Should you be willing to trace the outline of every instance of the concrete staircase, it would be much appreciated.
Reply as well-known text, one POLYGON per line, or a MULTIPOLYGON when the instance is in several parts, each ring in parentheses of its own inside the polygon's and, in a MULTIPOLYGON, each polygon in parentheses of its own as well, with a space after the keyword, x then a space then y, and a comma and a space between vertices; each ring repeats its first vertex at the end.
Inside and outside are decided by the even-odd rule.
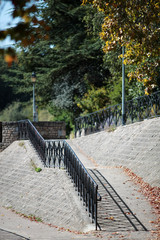
POLYGON ((11 208, 17 212, 22 213, 28 216, 32 215, 40 219, 46 223, 61 227, 70 228, 68 229, 75 230, 84 231, 90 228, 93 229, 95 228, 94 224, 91 224, 91 220, 86 213, 81 201, 80 201, 77 193, 74 189, 72 182, 65 170, 56 168, 44 168, 42 163, 29 141, 15 141, 0 154, 0 206, 11 208), (37 167, 41 168, 42 172, 36 172, 32 163, 37 167))

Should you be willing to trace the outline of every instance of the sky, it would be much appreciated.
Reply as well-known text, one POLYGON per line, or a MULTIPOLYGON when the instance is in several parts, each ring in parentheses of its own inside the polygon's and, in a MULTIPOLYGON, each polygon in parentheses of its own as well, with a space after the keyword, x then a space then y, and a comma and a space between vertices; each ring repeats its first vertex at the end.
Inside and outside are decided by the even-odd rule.
MULTIPOLYGON (((13 11, 13 7, 12 3, 8 0, 0 0, 0 30, 4 30, 8 28, 12 27, 16 25, 19 20, 20 22, 20 18, 16 17, 18 18, 13 19, 11 15, 12 11, 13 11)), ((11 40, 9 36, 3 41, 0 41, 0 48, 6 48, 15 44, 15 41, 11 40)), ((35 4, 34 0, 31 0, 26 6, 32 5, 34 2, 35 4)))
MULTIPOLYGON (((11 14, 14 8, 10 0, 0 0, 0 30, 4 30, 11 27, 15 26, 20 20, 22 18, 18 18, 18 17, 14 19, 12 18, 12 14, 11 14)), ((0 41, 0 48, 6 48, 10 46, 14 47, 13 46, 15 43, 15 41, 11 40, 9 36, 3 41, 0 41)), ((30 2, 25 5, 28 7, 32 5, 32 4, 36 4, 35 0, 30 0, 30 2)), ((37 2, 41 3, 44 3, 44 0, 40 0, 37 2)), ((24 0, 20 0, 22 1, 24 0)))
MULTIPOLYGON (((2 0, 1 2, 0 0, 0 30, 4 30, 11 27, 15 26, 16 24, 19 20, 18 18, 13 20, 11 14, 11 13, 13 10, 13 6, 10 1, 6 1, 2 0)), ((0 48, 6 48, 10 46, 14 46, 12 45, 16 42, 12 40, 11 40, 9 36, 3 41, 0 41, 0 48)))

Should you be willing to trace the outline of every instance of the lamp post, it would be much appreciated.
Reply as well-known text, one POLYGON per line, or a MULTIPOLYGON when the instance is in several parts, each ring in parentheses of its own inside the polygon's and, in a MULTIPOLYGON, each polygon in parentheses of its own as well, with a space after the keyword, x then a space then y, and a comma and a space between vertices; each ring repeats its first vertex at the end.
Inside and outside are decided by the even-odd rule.
POLYGON ((125 67, 124 60, 125 48, 126 47, 122 46, 122 56, 123 54, 122 61, 122 125, 125 125, 126 121, 126 117, 125 106, 125 67))
POLYGON ((35 90, 36 76, 35 72, 32 72, 31 79, 31 80, 33 84, 33 121, 34 123, 37 119, 36 114, 37 116, 36 112, 35 97, 35 90))

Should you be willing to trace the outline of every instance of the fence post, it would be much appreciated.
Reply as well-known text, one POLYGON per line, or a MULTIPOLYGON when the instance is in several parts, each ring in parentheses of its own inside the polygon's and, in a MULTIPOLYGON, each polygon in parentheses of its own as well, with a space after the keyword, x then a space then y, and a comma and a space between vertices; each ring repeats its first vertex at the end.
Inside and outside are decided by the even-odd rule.
POLYGON ((96 184, 95 192, 94 196, 95 194, 94 199, 94 205, 95 219, 95 228, 97 232, 97 197, 98 187, 96 184))
POLYGON ((126 121, 126 117, 125 114, 126 116, 125 109, 125 70, 124 59, 125 49, 123 45, 122 48, 122 56, 123 54, 122 61, 122 125, 125 125, 126 121))

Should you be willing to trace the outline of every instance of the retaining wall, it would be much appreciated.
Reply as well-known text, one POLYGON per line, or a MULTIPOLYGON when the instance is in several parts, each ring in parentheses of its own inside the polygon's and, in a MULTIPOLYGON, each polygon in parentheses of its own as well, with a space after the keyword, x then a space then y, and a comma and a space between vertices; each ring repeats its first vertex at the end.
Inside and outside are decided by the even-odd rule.
POLYGON ((1 139, 0 146, 0 151, 4 150, 7 147, 13 142, 19 139, 18 123, 16 122, 1 122, 1 126, 0 133, 1 137, 0 138, 1 139))
MULTIPOLYGON (((34 122, 33 124, 44 139, 65 139, 66 137, 66 131, 65 122, 34 122)), ((13 142, 17 140, 19 140, 19 133, 18 122, 0 122, 0 151, 2 151, 7 147, 13 142)))
POLYGON ((65 122, 34 122, 33 124, 44 139, 65 139, 66 137, 66 131, 65 122))

